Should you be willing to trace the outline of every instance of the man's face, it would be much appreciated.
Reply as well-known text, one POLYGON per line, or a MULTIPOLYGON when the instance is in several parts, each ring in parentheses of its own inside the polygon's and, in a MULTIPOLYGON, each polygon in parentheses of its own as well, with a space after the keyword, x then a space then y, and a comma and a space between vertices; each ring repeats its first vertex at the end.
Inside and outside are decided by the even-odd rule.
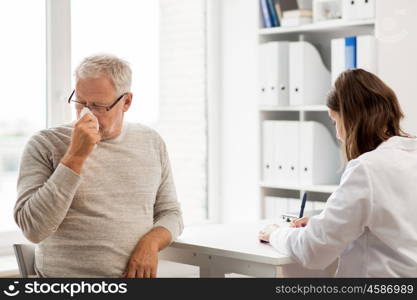
MULTIPOLYGON (((75 96, 77 100, 91 107, 95 105, 104 106, 111 106, 120 95, 117 95, 115 88, 111 80, 106 77, 100 77, 98 78, 93 78, 79 79, 76 84, 75 96)), ((103 113, 93 109, 91 110, 98 120, 99 124, 99 130, 103 140, 117 137, 120 133, 122 128, 124 113, 129 109, 132 99, 132 93, 127 93, 110 111, 103 110, 103 113)), ((79 118, 80 112, 82 110, 77 110, 77 118, 79 118)))

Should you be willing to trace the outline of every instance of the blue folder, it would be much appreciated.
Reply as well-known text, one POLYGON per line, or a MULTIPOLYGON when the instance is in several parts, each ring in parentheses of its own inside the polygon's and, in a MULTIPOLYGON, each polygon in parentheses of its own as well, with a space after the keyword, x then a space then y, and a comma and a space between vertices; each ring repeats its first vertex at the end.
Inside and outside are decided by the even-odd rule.
POLYGON ((357 40, 356 36, 352 36, 354 37, 346 37, 345 40, 345 63, 346 69, 353 69, 357 68, 357 40))

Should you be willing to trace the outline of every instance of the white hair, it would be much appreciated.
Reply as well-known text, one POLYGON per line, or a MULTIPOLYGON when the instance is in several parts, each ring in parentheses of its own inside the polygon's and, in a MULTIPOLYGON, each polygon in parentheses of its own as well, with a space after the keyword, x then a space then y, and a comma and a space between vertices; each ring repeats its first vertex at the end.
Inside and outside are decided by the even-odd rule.
POLYGON ((97 78, 102 76, 106 76, 107 78, 111 79, 115 87, 117 94, 121 94, 123 93, 130 92, 131 88, 131 84, 132 72, 129 63, 115 56, 107 54, 98 54, 100 55, 95 55, 84 58, 75 70, 75 74, 76 80, 90 78, 97 78))

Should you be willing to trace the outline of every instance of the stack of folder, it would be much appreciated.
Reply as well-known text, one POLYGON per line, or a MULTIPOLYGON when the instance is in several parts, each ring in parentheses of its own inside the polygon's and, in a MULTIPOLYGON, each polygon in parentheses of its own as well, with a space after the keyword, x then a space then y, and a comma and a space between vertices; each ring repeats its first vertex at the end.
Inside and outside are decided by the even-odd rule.
POLYGON ((261 44, 259 50, 259 64, 260 94, 260 104, 264 106, 289 106, 289 72, 290 68, 289 63, 289 42, 268 42, 270 43, 261 44))
POLYGON ((325 66, 317 49, 310 43, 303 41, 295 42, 282 41, 278 42, 269 42, 260 45, 259 54, 259 78, 260 106, 312 105, 324 104, 330 85, 330 73, 325 66))
POLYGON ((377 46, 377 42, 375 37, 371 35, 365 35, 363 36, 353 36, 344 38, 334 39, 331 42, 331 57, 332 79, 333 83, 342 72, 348 69, 362 68, 372 73, 377 73, 377 57, 376 52, 377 46))
POLYGON ((278 121, 268 120, 263 122, 263 133, 262 137, 263 141, 263 181, 269 184, 280 185, 329 185, 338 183, 340 176, 340 159, 338 146, 331 132, 321 123, 314 121, 278 121))
POLYGON ((342 0, 342 2, 343 19, 349 20, 358 19, 371 19, 375 18, 376 0, 342 0))

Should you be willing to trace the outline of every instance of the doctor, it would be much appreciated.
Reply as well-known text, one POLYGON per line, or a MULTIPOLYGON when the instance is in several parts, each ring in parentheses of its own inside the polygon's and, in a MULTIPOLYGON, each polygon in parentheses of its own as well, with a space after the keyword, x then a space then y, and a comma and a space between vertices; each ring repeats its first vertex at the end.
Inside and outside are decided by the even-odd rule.
POLYGON ((338 138, 342 143, 347 165, 338 188, 329 198, 325 208, 319 216, 299 219, 292 223, 292 228, 280 228, 276 225, 270 225, 259 233, 259 239, 270 243, 276 250, 291 257, 307 268, 314 269, 324 269, 339 257, 339 263, 336 276, 341 277, 417 277, 417 219, 414 215, 417 210, 417 139, 406 136, 400 128, 400 120, 403 116, 395 93, 375 75, 360 69, 346 71, 339 76, 328 98, 329 115, 335 124, 338 138))

